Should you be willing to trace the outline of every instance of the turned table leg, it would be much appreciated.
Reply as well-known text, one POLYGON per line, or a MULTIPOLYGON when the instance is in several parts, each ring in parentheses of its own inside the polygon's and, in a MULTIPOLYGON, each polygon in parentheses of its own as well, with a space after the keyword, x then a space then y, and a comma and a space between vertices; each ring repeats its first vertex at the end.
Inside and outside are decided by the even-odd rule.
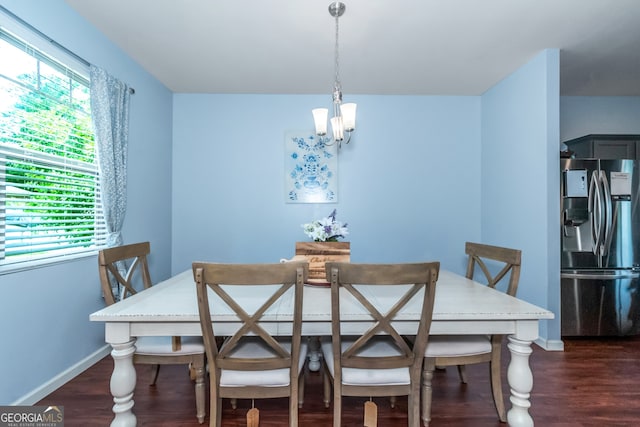
POLYGON ((311 372, 319 372, 321 365, 320 361, 321 359, 321 354, 320 343, 318 337, 309 337, 308 344, 309 349, 308 350, 308 356, 309 360, 308 367, 311 372))
POLYGON ((529 398, 533 385, 533 375, 529 365, 529 358, 532 352, 531 341, 521 340, 509 335, 509 342, 507 346, 511 354, 511 359, 508 368, 508 381, 511 393, 510 400, 512 404, 512 408, 508 411, 507 418, 509 426, 522 427, 533 427, 534 423, 532 418, 528 411, 531 405, 529 398))
POLYGON ((136 426, 136 416, 132 413, 132 408, 134 404, 133 397, 136 381, 136 372, 133 363, 133 355, 135 351, 135 338, 125 343, 110 343, 113 349, 111 353, 114 361, 114 369, 111 377, 110 388, 114 403, 113 410, 115 416, 110 427, 132 427, 136 426))

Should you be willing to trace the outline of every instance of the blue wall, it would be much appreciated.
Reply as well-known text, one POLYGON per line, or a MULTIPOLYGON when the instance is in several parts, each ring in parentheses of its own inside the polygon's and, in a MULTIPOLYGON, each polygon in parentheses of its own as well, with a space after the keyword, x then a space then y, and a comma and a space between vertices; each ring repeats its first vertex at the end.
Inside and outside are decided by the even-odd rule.
POLYGON ((312 130, 311 108, 331 103, 328 95, 291 96, 287 95, 210 95, 176 94, 174 98, 173 173, 173 242, 172 271, 176 273, 190 267, 192 261, 197 259, 241 262, 273 262, 293 255, 295 241, 307 241, 300 224, 328 215, 336 207, 339 219, 349 224, 353 261, 441 260, 443 267, 461 272, 464 261, 464 241, 480 239, 480 97, 358 96, 345 95, 345 99, 359 103, 357 129, 350 144, 339 153, 339 202, 335 204, 287 204, 284 197, 284 133, 288 130, 312 130))
POLYGON ((522 251, 522 269, 518 297, 556 312, 556 320, 540 323, 540 335, 547 340, 560 340, 559 327, 559 259, 560 255, 558 215, 559 209, 559 122, 559 50, 545 50, 527 64, 482 95, 482 216, 482 242, 518 248, 522 251))
POLYGON ((590 134, 640 134, 640 97, 588 97, 584 96, 572 97, 565 96, 560 99, 560 141, 564 141, 590 134))
MULTIPOLYGON (((124 242, 151 240, 153 255, 150 260, 151 273, 156 281, 170 276, 171 218, 171 143, 172 99, 170 91, 125 55, 93 27, 80 17, 61 0, 3 0, 2 5, 61 44, 88 61, 104 68, 111 74, 130 84, 137 92, 131 99, 128 195, 128 210, 123 229, 124 242)), ((0 339, 2 343, 0 354, 0 405, 27 400, 33 391, 104 347, 104 325, 88 322, 89 314, 105 306, 99 287, 96 255, 76 261, 0 276, 2 295, 0 299, 0 339)))

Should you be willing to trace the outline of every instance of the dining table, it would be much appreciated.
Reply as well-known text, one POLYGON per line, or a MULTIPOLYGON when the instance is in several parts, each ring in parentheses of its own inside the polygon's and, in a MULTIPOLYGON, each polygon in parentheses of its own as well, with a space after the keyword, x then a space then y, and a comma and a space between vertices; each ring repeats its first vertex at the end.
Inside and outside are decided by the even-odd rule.
MULTIPOLYGON (((509 426, 526 427, 535 425, 529 410, 531 405, 530 396, 533 386, 533 373, 529 364, 533 341, 539 337, 539 321, 554 318, 552 312, 479 283, 451 271, 439 270, 430 335, 456 335, 501 334, 508 336, 507 348, 510 354, 507 376, 510 392, 510 407, 507 417, 509 426)), ((134 295, 91 314, 90 321, 105 323, 105 341, 111 345, 114 364, 110 387, 114 402, 112 427, 130 427, 136 425, 133 396, 136 383, 136 374, 133 365, 136 338, 142 336, 202 336, 197 302, 196 287, 192 270, 187 270, 134 295)), ((330 289, 325 285, 304 286, 302 332, 305 337, 331 336, 330 289)), ((348 335, 360 335, 369 328, 374 319, 346 292, 341 298, 341 333, 348 335)), ((285 294, 281 301, 264 314, 260 325, 273 335, 290 336, 293 313, 293 296, 285 294)), ((221 336, 230 335, 242 324, 235 313, 211 292, 210 299, 212 320, 216 334, 221 336)), ((258 308, 270 294, 270 284, 251 290, 244 289, 240 295, 232 295, 248 313, 258 308)), ((400 333, 413 334, 420 319, 419 305, 409 304, 396 316, 394 324, 400 333)), ((390 306, 397 298, 396 291, 383 287, 376 287, 374 298, 379 307, 390 306)))

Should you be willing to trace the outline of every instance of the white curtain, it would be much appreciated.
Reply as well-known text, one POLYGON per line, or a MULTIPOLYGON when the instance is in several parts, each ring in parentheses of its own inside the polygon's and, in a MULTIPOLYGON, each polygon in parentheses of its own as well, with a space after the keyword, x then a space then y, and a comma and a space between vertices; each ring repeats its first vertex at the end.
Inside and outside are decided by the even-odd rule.
POLYGON ((130 89, 128 85, 116 79, 108 74, 101 68, 91 65, 90 69, 92 118, 95 135, 100 175, 101 194, 108 234, 107 247, 118 246, 123 243, 121 232, 126 211, 127 199, 127 150, 129 127, 129 115, 130 89))

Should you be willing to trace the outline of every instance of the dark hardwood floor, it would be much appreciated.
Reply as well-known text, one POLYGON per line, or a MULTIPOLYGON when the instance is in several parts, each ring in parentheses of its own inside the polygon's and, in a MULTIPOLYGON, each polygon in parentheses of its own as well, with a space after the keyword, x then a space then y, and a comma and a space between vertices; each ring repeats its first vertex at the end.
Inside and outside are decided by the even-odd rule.
MULTIPOLYGON (((537 426, 569 427, 588 426, 640 426, 640 337, 599 339, 566 339, 564 352, 546 352, 535 345, 530 361, 534 374, 531 413, 537 426)), ((459 382, 455 368, 436 372, 434 379, 433 409, 431 427, 496 427, 505 425, 498 422, 491 399, 487 368, 483 366, 468 367, 469 382, 466 386, 459 382)), ((148 386, 148 367, 137 366, 138 382, 134 395, 135 405, 134 410, 140 426, 199 426, 195 416, 195 406, 193 386, 184 366, 162 366, 156 387, 148 386)), ((113 362, 109 356, 42 400, 37 405, 64 405, 65 426, 108 426, 112 418, 111 408, 113 404, 109 391, 109 383, 113 362)), ((307 373, 304 407, 300 411, 300 426, 332 426, 332 410, 323 407, 321 374, 307 373)), ((287 399, 255 401, 260 409, 260 427, 288 426, 287 399)), ((387 398, 376 398, 379 415, 378 426, 407 426, 406 398, 399 398, 395 409, 391 409, 387 398)), ((346 398, 343 407, 343 426, 362 426, 364 398, 346 398)), ((222 425, 226 427, 246 426, 246 413, 252 402, 240 401, 235 411, 231 409, 229 402, 225 400, 222 425)), ((506 384, 506 362, 509 357, 505 348, 504 372, 505 378, 504 393, 508 395, 506 384)))

